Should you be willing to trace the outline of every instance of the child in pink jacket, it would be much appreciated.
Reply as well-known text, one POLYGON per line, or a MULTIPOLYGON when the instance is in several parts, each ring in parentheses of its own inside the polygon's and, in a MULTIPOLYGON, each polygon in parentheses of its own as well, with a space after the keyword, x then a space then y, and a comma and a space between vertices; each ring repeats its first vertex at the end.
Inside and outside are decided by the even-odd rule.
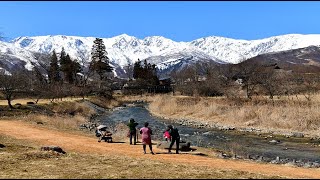
POLYGON ((163 135, 165 139, 167 142, 170 141, 171 141, 171 136, 168 130, 166 130, 163 135))

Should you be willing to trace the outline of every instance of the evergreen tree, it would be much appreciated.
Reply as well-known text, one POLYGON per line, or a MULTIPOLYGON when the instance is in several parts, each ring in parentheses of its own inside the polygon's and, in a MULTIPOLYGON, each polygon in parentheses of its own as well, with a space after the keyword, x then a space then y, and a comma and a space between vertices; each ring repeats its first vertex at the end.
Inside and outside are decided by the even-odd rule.
POLYGON ((146 61, 148 60, 144 60, 144 66, 141 65, 141 62, 139 58, 138 61, 134 63, 133 77, 136 79, 140 79, 144 80, 147 84, 153 85, 157 85, 159 84, 159 80, 157 76, 156 67, 156 65, 155 64, 151 65, 151 64, 146 61))
POLYGON ((100 38, 96 38, 92 47, 92 53, 91 51, 92 60, 89 67, 91 71, 97 72, 100 77, 100 80, 103 80, 105 77, 105 73, 110 72, 112 72, 112 68, 109 64, 109 59, 107 56, 107 54, 105 46, 102 39, 100 38))
POLYGON ((64 69, 62 70, 64 74, 65 80, 66 80, 71 84, 73 84, 74 80, 73 73, 73 62, 68 54, 67 54, 64 60, 66 64, 63 65, 64 69))
POLYGON ((60 61, 59 59, 60 65, 60 69, 63 75, 63 80, 65 81, 69 78, 67 77, 68 75, 69 68, 70 64, 70 60, 71 62, 70 58, 68 58, 64 48, 62 46, 62 49, 60 55, 60 61))
MULTIPOLYGON (((63 46, 60 54, 60 63, 63 62, 65 59, 67 54, 66 53, 64 48, 63 46)), ((60 64, 60 65, 61 65, 62 64, 60 64)))
POLYGON ((69 55, 65 51, 63 47, 60 56, 60 69, 62 72, 64 76, 64 80, 71 84, 75 83, 76 79, 76 74, 81 71, 81 67, 79 63, 75 61, 72 61, 69 55))
POLYGON ((140 59, 138 59, 138 61, 134 63, 133 76, 133 78, 137 79, 142 77, 143 76, 142 74, 143 68, 142 68, 140 59))
POLYGON ((51 57, 50 66, 49 70, 48 77, 50 83, 59 82, 61 79, 59 71, 58 59, 56 53, 54 49, 52 56, 51 57))
POLYGON ((150 72, 152 76, 151 75, 152 82, 153 84, 158 85, 159 85, 159 79, 157 75, 157 71, 156 66, 155 64, 152 64, 150 70, 150 72))

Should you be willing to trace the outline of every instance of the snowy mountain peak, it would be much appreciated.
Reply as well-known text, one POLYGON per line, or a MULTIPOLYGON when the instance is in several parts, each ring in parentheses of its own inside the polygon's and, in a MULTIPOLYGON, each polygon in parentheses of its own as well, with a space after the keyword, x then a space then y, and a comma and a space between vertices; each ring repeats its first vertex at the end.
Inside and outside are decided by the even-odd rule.
POLYGON ((15 47, 14 44, 10 43, 2 42, 0 40, 0 63, 1 67, 0 68, 5 71, 6 74, 9 74, 16 69, 26 69, 31 70, 33 66, 33 64, 38 64, 33 53, 25 49, 15 47))
POLYGON ((115 38, 126 38, 124 39, 136 38, 133 36, 131 36, 127 34, 124 33, 117 36, 112 37, 115 38))
MULTIPOLYGON (((138 60, 149 59, 151 63, 155 63, 165 70, 169 64, 178 63, 185 63, 201 61, 210 61, 218 63, 238 63, 243 60, 251 58, 261 54, 276 52, 307 47, 312 45, 316 46, 320 45, 320 34, 314 34, 305 35, 299 34, 290 34, 275 36, 267 38, 255 40, 247 40, 237 39, 215 36, 210 36, 201 38, 188 42, 177 42, 162 36, 149 36, 141 39, 125 34, 121 34, 117 36, 109 38, 102 38, 105 44, 111 64, 121 69, 128 64, 132 64, 138 60)), ((96 37, 86 37, 57 35, 46 35, 48 36, 19 37, 6 44, 0 44, 0 53, 8 55, 10 54, 25 60, 32 58, 32 52, 45 53, 50 53, 54 50, 59 54, 63 47, 70 57, 78 61, 91 62, 90 55, 93 42, 96 37)))
POLYGON ((173 46, 179 46, 179 43, 175 42, 170 39, 168 39, 162 36, 148 36, 143 39, 143 44, 147 46, 157 47, 166 46, 166 47, 173 46))

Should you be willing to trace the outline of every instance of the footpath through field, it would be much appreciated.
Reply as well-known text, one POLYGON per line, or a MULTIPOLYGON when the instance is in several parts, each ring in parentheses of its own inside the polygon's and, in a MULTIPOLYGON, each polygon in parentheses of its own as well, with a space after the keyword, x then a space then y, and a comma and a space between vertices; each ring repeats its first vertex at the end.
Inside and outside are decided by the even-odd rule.
POLYGON ((155 148, 154 152, 160 154, 153 155, 149 154, 143 155, 141 145, 131 146, 127 143, 103 143, 105 142, 98 143, 96 138, 87 137, 83 135, 78 135, 66 132, 62 132, 57 130, 49 129, 17 120, 0 120, 0 134, 8 135, 18 139, 23 139, 35 142, 41 145, 56 145, 62 147, 67 152, 74 152, 90 154, 95 153, 95 154, 112 155, 120 155, 137 158, 148 158, 151 160, 196 166, 206 166, 210 168, 225 170, 235 170, 268 175, 278 175, 290 178, 311 178, 320 179, 320 169, 310 169, 271 164, 261 164, 253 162, 224 159, 192 155, 190 154, 165 154, 163 150, 155 148))

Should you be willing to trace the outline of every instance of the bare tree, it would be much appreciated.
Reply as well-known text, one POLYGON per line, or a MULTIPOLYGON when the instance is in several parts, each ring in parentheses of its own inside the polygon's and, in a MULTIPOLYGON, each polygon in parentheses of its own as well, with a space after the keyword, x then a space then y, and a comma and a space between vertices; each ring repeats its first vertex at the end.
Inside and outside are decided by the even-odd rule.
POLYGON ((0 74, 0 90, 1 90, 4 97, 7 101, 10 108, 13 109, 15 109, 14 108, 11 103, 11 102, 15 97, 17 94, 23 92, 27 90, 26 88, 28 84, 27 85, 28 81, 26 81, 27 78, 24 73, 22 73, 16 72, 11 75, 6 74, 3 70, 0 74))
POLYGON ((188 95, 193 95, 197 93, 197 89, 194 87, 196 87, 197 79, 196 71, 194 67, 189 66, 173 74, 175 79, 176 85, 175 89, 183 94, 188 95))
POLYGON ((223 94, 222 81, 219 72, 220 67, 217 65, 215 65, 210 63, 209 63, 202 64, 202 68, 201 66, 203 73, 204 73, 202 77, 204 77, 200 80, 199 87, 198 85, 200 95, 209 96, 219 96, 223 94))
POLYGON ((220 91, 229 98, 234 98, 239 96, 239 86, 236 82, 237 72, 233 64, 223 64, 213 68, 212 71, 211 76, 216 79, 216 84, 220 85, 219 86, 220 91))
POLYGON ((280 82, 281 78, 280 77, 278 72, 277 74, 277 70, 272 66, 266 66, 268 67, 263 67, 259 68, 259 73, 256 74, 258 83, 266 92, 269 96, 269 98, 273 100, 274 95, 277 94, 280 88, 280 82))
POLYGON ((48 83, 46 78, 41 72, 38 67, 34 66, 32 72, 31 76, 28 78, 31 80, 31 84, 29 96, 36 102, 34 103, 38 103, 39 99, 43 97, 45 97, 44 96, 48 90, 48 83))
POLYGON ((299 91, 298 93, 302 94, 306 99, 307 101, 311 101, 312 97, 319 89, 319 82, 318 75, 316 74, 299 74, 299 77, 297 82, 299 86, 299 91))
POLYGON ((258 79, 259 70, 258 72, 259 66, 259 64, 250 62, 242 62, 244 63, 240 63, 235 66, 236 70, 236 74, 235 78, 241 81, 241 83, 246 93, 246 97, 249 99, 251 99, 253 94, 254 94, 256 89, 259 82, 258 81, 259 77, 258 79))
POLYGON ((87 62, 86 59, 88 60, 90 58, 85 52, 81 51, 80 53, 79 51, 81 59, 77 61, 81 62, 80 64, 81 68, 80 68, 81 70, 80 75, 81 73, 80 77, 81 75, 80 81, 80 85, 84 87, 88 84, 88 80, 93 73, 93 70, 89 68, 88 67, 90 63, 87 62))

